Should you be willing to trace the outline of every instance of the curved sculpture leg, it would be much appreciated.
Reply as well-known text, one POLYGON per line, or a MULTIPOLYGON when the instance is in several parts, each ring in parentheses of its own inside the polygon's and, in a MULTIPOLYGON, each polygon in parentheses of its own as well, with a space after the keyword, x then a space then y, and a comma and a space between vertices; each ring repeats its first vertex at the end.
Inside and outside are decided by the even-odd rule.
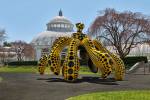
POLYGON ((69 46, 67 55, 65 59, 65 61, 63 65, 63 71, 62 69, 63 73, 64 79, 68 81, 74 81, 76 78, 77 80, 79 68, 80 65, 79 64, 78 54, 77 56, 78 47, 80 42, 78 39, 72 39, 72 40, 69 46))
POLYGON ((112 58, 113 57, 115 61, 117 66, 115 68, 114 66, 115 74, 115 79, 118 80, 123 80, 125 73, 125 66, 123 61, 116 55, 112 54, 112 58))
POLYGON ((114 59, 112 59, 114 64, 114 68, 113 68, 115 71, 115 79, 118 80, 123 80, 123 79, 125 72, 125 67, 123 61, 116 55, 107 50, 102 44, 103 43, 98 42, 100 41, 94 40, 93 39, 93 44, 94 44, 97 50, 99 50, 104 53, 108 53, 110 57, 111 55, 112 58, 114 59))
POLYGON ((98 72, 98 68, 94 65, 91 59, 89 57, 88 62, 89 69, 94 73, 97 73, 98 72))
POLYGON ((84 38, 82 41, 83 46, 85 47, 90 57, 90 58, 95 66, 98 68, 100 68, 100 69, 102 73, 102 78, 105 78, 111 73, 113 64, 112 59, 111 57, 108 57, 108 53, 103 53, 97 50, 96 49, 93 44, 92 41, 87 38, 84 38))
POLYGON ((39 65, 38 70, 41 75, 44 74, 45 68, 46 70, 47 62, 47 55, 43 55, 45 56, 41 57, 38 63, 38 67, 39 65))
POLYGON ((55 40, 52 47, 51 52, 48 58, 48 65, 49 65, 52 72, 54 72, 55 75, 59 75, 60 71, 61 64, 60 55, 60 54, 62 50, 65 46, 69 45, 69 44, 71 40, 71 38, 67 37, 59 37, 59 38, 55 40))

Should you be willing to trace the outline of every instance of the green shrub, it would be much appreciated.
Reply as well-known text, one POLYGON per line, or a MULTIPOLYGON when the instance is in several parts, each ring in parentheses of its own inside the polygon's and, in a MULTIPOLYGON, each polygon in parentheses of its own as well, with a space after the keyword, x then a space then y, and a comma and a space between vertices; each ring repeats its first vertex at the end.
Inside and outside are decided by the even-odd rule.
POLYGON ((129 57, 125 57, 123 60, 126 67, 127 68, 128 68, 134 65, 135 63, 143 61, 146 63, 148 62, 148 61, 146 56, 127 56, 129 57))
POLYGON ((37 66, 38 62, 39 61, 16 61, 12 62, 6 63, 11 66, 22 66, 23 65, 27 66, 34 65, 32 66, 37 66))

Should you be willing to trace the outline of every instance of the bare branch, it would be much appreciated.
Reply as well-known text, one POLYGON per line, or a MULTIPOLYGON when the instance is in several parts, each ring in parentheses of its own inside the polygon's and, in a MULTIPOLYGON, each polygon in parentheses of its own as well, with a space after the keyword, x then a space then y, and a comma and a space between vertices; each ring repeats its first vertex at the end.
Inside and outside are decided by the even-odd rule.
POLYGON ((96 18, 89 29, 91 34, 97 34, 99 39, 102 38, 103 38, 107 41, 109 41, 105 43, 109 43, 109 42, 116 47, 117 51, 121 57, 122 58, 124 58, 128 53, 129 55, 130 50, 142 41, 143 41, 147 40, 146 35, 141 35, 142 34, 149 34, 150 32, 150 19, 140 13, 134 13, 129 11, 123 12, 118 12, 113 9, 107 8, 109 9, 105 9, 101 15, 96 18), (142 36, 142 38, 140 37, 142 36))

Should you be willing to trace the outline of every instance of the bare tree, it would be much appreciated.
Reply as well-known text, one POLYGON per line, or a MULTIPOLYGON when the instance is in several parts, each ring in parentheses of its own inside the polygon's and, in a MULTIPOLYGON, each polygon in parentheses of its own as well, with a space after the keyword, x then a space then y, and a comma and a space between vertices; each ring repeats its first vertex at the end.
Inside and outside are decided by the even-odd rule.
POLYGON ((117 11, 113 9, 108 8, 103 11, 100 12, 100 15, 96 18, 92 24, 89 29, 89 34, 91 35, 95 35, 97 39, 102 41, 104 40, 112 46, 114 46, 117 52, 120 56, 122 59, 127 55, 128 55, 132 47, 133 49, 138 43, 142 43, 143 41, 147 41, 147 34, 145 33, 150 33, 150 20, 149 18, 145 16, 140 13, 134 13, 129 11, 123 12, 117 12, 117 11))
POLYGON ((31 44, 28 44, 24 45, 24 55, 27 59, 28 57, 28 60, 34 60, 35 58, 35 51, 31 44))
POLYGON ((4 29, 0 29, 0 45, 2 45, 2 42, 5 41, 6 37, 6 31, 4 29))
POLYGON ((15 49, 17 56, 18 61, 22 61, 24 58, 28 58, 29 60, 34 59, 35 55, 35 51, 33 47, 31 47, 33 46, 23 41, 19 40, 19 41, 12 42, 11 44, 14 49, 15 49))
POLYGON ((19 40, 20 41, 16 41, 11 43, 12 47, 13 48, 14 48, 17 55, 17 59, 18 61, 22 61, 24 57, 24 47, 27 43, 23 41, 19 40))

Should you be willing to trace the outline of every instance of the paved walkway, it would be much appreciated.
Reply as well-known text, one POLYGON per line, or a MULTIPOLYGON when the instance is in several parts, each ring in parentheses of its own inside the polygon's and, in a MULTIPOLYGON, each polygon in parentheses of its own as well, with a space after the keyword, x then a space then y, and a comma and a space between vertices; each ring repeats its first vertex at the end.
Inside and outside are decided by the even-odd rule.
POLYGON ((124 81, 116 81, 112 78, 109 78, 106 80, 101 79, 96 76, 88 75, 84 75, 80 76, 80 77, 76 83, 68 83, 63 81, 61 77, 56 76, 52 75, 47 75, 41 76, 37 74, 21 73, 0 73, 0 76, 3 77, 3 81, 0 84, 0 100, 63 100, 72 96, 74 96, 87 93, 99 91, 106 91, 123 90, 127 90, 146 89, 150 89, 150 75, 126 75, 124 81))

